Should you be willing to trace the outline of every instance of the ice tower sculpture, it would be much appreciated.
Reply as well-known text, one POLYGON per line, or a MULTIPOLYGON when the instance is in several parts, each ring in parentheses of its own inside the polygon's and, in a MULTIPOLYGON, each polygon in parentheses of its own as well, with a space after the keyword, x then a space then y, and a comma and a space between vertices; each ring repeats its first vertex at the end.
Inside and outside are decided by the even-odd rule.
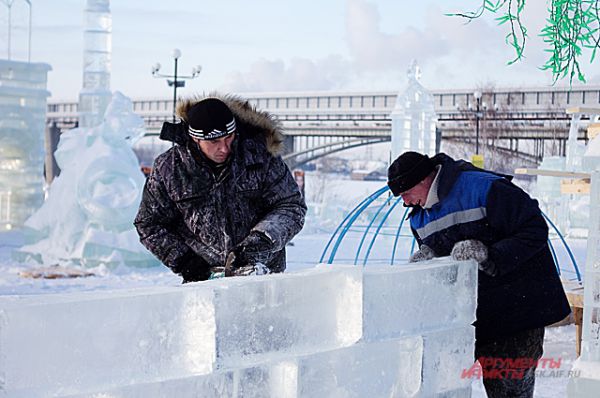
POLYGON ((46 110, 46 98, 51 94, 46 90, 47 74, 51 67, 43 63, 33 63, 5 60, 0 60, 0 231, 22 226, 23 222, 42 204, 43 197, 44 134, 46 110))
POLYGON ((62 133, 55 156, 62 173, 53 181, 45 204, 25 223, 29 244, 14 252, 17 260, 24 261, 33 260, 44 264, 79 265, 91 267, 102 265, 113 267, 123 264, 127 266, 150 266, 158 263, 139 242, 139 238, 133 227, 133 221, 141 200, 141 193, 145 180, 131 145, 144 134, 143 119, 134 113, 131 100, 117 91, 107 109, 102 124, 92 128, 78 128, 62 133))
POLYGON ((79 97, 79 127, 92 127, 98 125, 101 121, 107 106, 111 99, 110 82, 111 56, 111 38, 112 22, 109 5, 109 0, 87 0, 85 12, 84 50, 83 61, 83 85, 79 97))
POLYGON ((420 84, 420 68, 414 60, 407 71, 408 79, 408 83, 407 87, 403 93, 398 95, 395 107, 390 116, 392 123, 392 159, 394 159, 402 153, 406 151, 415 151, 431 155, 435 154, 436 146, 436 116, 434 108, 434 101, 433 96, 420 84))

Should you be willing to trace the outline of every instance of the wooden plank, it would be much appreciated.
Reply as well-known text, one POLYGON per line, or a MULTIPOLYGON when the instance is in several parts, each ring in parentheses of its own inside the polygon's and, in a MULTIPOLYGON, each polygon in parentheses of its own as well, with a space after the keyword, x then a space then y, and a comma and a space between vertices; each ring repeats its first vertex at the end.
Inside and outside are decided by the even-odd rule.
POLYGON ((515 169, 515 174, 538 175, 543 176, 547 176, 569 178, 587 178, 587 179, 591 178, 591 173, 575 172, 566 171, 548 170, 541 169, 521 168, 515 169))
POLYGON ((578 106, 580 107, 575 107, 567 108, 566 111, 567 114, 581 114, 596 115, 600 115, 600 108, 584 107, 582 107, 578 106))
POLYGON ((595 138, 596 136, 600 134, 600 123, 591 123, 587 128, 587 133, 588 137, 590 140, 595 138))
POLYGON ((62 266, 49 266, 47 267, 38 267, 25 270, 18 272, 20 276, 25 278, 40 279, 54 279, 69 278, 86 277, 95 275, 94 273, 73 268, 69 268, 62 266))
POLYGON ((578 358, 581 353, 582 330, 583 316, 583 308, 573 307, 573 311, 574 321, 576 328, 576 352, 578 358))
POLYGON ((584 304, 583 288, 581 291, 567 291, 565 292, 567 296, 570 306, 577 308, 583 308, 584 304))
POLYGON ((561 182, 561 194, 590 194, 591 186, 590 179, 562 179, 561 182))

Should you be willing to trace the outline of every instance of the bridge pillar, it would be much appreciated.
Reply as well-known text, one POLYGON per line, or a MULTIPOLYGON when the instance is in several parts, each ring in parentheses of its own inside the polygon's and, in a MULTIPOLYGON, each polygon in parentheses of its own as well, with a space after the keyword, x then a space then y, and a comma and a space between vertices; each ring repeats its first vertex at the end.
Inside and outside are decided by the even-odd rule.
POLYGON ((294 137, 289 135, 285 135, 284 138, 284 150, 283 154, 289 154, 295 152, 294 137))
POLYGON ((60 136, 60 129, 55 122, 50 123, 52 124, 46 126, 45 149, 45 156, 44 169, 46 182, 49 186, 54 178, 58 176, 60 172, 60 170, 55 159, 54 154, 57 148, 60 136))
POLYGON ((440 152, 441 148, 442 134, 442 130, 438 127, 436 125, 435 130, 435 152, 436 154, 440 152))

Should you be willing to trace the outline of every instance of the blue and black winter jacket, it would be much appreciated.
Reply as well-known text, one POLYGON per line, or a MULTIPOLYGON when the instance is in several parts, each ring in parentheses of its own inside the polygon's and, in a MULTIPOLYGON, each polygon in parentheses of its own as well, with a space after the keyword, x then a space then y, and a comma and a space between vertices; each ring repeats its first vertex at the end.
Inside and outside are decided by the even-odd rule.
POLYGON ((465 161, 456 161, 442 153, 431 158, 435 163, 441 165, 438 178, 438 202, 429 209, 417 208, 410 215, 411 228, 420 245, 425 244, 434 250, 437 256, 449 256, 455 243, 468 239, 477 239, 485 244, 489 251, 489 260, 495 263, 498 273, 494 278, 479 271, 477 319, 475 323, 477 340, 485 340, 548 325, 561 320, 569 314, 570 308, 557 273, 555 264, 548 246, 548 228, 536 201, 521 189, 510 182, 511 177, 498 174, 477 168, 465 161))

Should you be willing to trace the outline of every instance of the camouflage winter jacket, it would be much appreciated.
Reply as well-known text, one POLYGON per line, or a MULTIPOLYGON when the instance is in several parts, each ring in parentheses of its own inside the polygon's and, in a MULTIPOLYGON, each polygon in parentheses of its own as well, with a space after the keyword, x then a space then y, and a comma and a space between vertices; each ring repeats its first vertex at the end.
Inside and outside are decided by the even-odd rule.
POLYGON ((260 112, 241 99, 229 96, 222 99, 230 108, 236 118, 237 132, 226 168, 217 176, 194 142, 189 139, 187 132, 186 115, 191 106, 201 99, 188 100, 179 105, 177 111, 183 122, 178 124, 164 123, 161 139, 172 141, 177 144, 157 158, 145 185, 141 205, 134 222, 143 245, 175 272, 184 274, 178 267, 181 259, 193 252, 205 260, 205 267, 222 267, 230 250, 255 230, 269 238, 270 249, 262 253, 259 261, 267 266, 272 272, 282 272, 285 268, 285 246, 303 227, 306 206, 295 181, 287 167, 278 154, 282 148, 281 126, 265 112, 260 112))

